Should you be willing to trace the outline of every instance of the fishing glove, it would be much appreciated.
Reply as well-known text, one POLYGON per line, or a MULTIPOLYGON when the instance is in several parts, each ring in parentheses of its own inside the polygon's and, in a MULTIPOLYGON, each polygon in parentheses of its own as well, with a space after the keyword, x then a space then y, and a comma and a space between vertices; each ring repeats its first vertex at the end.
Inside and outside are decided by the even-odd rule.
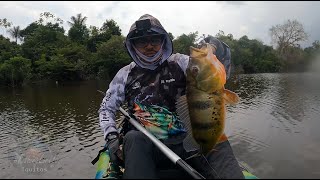
POLYGON ((214 37, 210 35, 204 39, 202 43, 208 43, 211 45, 215 48, 213 54, 215 54, 219 61, 224 65, 226 72, 227 79, 229 79, 231 71, 231 51, 229 46, 225 43, 214 37))
POLYGON ((106 137, 106 147, 108 148, 110 156, 110 160, 115 163, 119 164, 119 159, 118 155, 121 154, 119 144, 119 136, 117 132, 113 132, 109 133, 106 137))

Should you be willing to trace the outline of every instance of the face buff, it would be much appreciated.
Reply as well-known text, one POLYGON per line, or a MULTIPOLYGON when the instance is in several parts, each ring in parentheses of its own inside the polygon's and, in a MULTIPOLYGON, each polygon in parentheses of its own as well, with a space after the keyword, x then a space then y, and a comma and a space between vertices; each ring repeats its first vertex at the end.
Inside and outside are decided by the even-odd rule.
POLYGON ((162 59, 163 51, 163 45, 165 41, 163 41, 161 45, 161 48, 160 49, 154 56, 150 57, 146 56, 139 52, 140 51, 136 49, 134 45, 132 46, 134 49, 136 53, 136 56, 140 61, 143 65, 148 66, 153 66, 155 69, 158 62, 162 59))

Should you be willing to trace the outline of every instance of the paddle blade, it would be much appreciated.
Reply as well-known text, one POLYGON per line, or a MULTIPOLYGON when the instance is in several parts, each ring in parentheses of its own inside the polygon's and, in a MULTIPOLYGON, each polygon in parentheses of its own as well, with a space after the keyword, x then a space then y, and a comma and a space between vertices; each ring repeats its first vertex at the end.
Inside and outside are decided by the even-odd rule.
POLYGON ((97 166, 95 179, 101 179, 105 176, 106 172, 109 168, 110 164, 109 161, 110 163, 110 157, 108 153, 108 151, 105 151, 100 154, 99 159, 97 163, 97 166))

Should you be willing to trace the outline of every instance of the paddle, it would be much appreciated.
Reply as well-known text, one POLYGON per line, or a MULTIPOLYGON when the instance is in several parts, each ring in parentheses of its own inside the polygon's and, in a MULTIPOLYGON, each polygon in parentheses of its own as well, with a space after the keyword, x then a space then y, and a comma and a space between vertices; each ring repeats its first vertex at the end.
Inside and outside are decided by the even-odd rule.
MULTIPOLYGON (((170 149, 159 140, 155 137, 148 131, 139 123, 132 117, 122 108, 120 107, 119 109, 122 114, 128 118, 130 123, 136 128, 147 136, 163 153, 175 164, 179 166, 194 178, 197 179, 205 179, 201 174, 194 169, 183 160, 170 149)), ((105 95, 105 93, 99 90, 97 91, 105 95)))

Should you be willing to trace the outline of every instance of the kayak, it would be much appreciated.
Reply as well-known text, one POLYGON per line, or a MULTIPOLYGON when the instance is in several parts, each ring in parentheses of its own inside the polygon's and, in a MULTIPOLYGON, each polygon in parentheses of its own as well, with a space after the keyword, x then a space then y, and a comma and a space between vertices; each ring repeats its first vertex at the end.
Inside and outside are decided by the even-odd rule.
POLYGON ((246 180, 247 179, 258 179, 258 177, 257 177, 251 173, 248 169, 248 167, 246 167, 246 164, 242 162, 239 162, 239 165, 246 180))
MULTIPOLYGON (((109 152, 107 151, 103 151, 105 152, 100 153, 99 158, 97 162, 97 167, 96 172, 95 179, 121 179, 124 169, 116 166, 110 162, 109 152)), ((247 166, 244 162, 239 162, 239 165, 246 180, 247 179, 258 179, 258 177, 257 177, 250 172, 248 167, 247 166)))

